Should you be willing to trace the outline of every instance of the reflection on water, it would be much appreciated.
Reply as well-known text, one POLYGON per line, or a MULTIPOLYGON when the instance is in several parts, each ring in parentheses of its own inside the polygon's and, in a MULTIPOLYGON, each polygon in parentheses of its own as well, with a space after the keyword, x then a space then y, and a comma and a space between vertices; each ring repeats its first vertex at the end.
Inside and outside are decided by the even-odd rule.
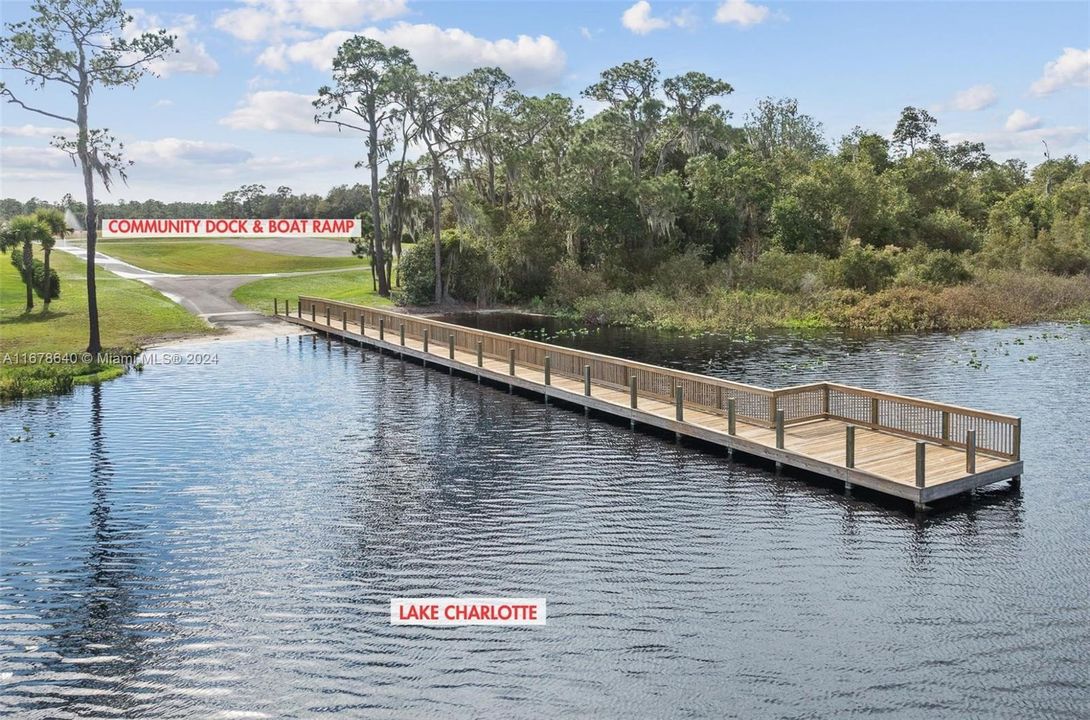
POLYGON ((1020 493, 1001 486, 927 518, 728 460, 703 448, 680 445, 389 357, 308 338, 215 345, 217 366, 161 366, 65 397, 33 400, 0 408, 4 480, 0 500, 0 707, 22 717, 307 717, 335 713, 371 717, 829 717, 866 712, 901 717, 1080 717, 1090 702, 1084 650, 1090 641, 1090 497, 1085 404, 1090 328, 1050 326, 947 336, 854 339, 835 336, 682 337, 613 330, 556 340, 773 386, 825 377, 1023 415, 1027 471, 1020 493), (388 625, 388 598, 417 595, 546 596, 550 620, 546 628, 419 628, 388 625))

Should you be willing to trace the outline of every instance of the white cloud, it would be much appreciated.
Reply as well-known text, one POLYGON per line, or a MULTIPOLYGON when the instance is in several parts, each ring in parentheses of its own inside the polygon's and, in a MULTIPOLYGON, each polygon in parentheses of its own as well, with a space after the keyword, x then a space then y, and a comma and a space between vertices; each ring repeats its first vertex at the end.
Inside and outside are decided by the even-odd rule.
POLYGON ((200 165, 233 165, 247 162, 253 157, 253 153, 235 145, 197 140, 191 140, 169 137, 150 141, 138 141, 126 146, 126 156, 137 162, 156 166, 185 164, 200 165))
POLYGON ((173 100, 167 99, 160 99, 154 103, 154 107, 158 108, 162 108, 171 107, 175 104, 173 100))
POLYGON ((581 26, 579 30, 582 37, 587 40, 593 40, 593 33, 589 28, 585 26, 581 26))
POLYGON ((998 99, 998 95, 993 86, 986 84, 980 84, 956 93, 946 107, 961 111, 978 111, 994 105, 998 99))
POLYGON ((432 24, 414 24, 399 22, 386 29, 370 27, 357 32, 336 31, 315 39, 271 46, 261 53, 256 62, 274 70, 284 70, 292 63, 307 63, 321 70, 328 70, 339 47, 344 41, 356 34, 372 38, 390 46, 397 46, 408 50, 421 69, 437 71, 446 74, 458 74, 476 67, 499 66, 520 83, 529 87, 548 85, 562 78, 567 58, 555 40, 545 34, 536 38, 521 34, 515 39, 486 40, 458 28, 444 29, 432 24))
POLYGON ((640 0, 624 11, 621 18, 621 24, 635 34, 644 35, 659 29, 664 29, 670 27, 670 22, 663 18, 656 18, 651 15, 651 4, 646 0, 640 0))
POLYGON ((31 124, 26 124, 21 126, 4 126, 0 127, 0 137, 43 138, 51 138, 54 136, 72 134, 74 126, 66 128, 56 127, 38 126, 31 124))
POLYGON ((1008 129, 984 132, 968 133, 951 133, 946 135, 946 139, 952 143, 964 141, 983 142, 990 153, 1006 157, 1019 157, 1028 161, 1039 162, 1042 158, 1042 141, 1046 141, 1053 152, 1075 149, 1083 153, 1088 141, 1086 127, 1062 126, 1060 127, 1040 127, 1015 131, 1008 129))
POLYGON ((1039 96, 1048 95, 1064 87, 1085 87, 1090 86, 1090 48, 1083 50, 1072 48, 1065 48, 1062 54, 1055 60, 1048 62, 1045 66, 1041 77, 1032 83, 1030 90, 1032 94, 1039 96))
POLYGON ((286 91, 265 90, 248 94, 235 110, 220 120, 220 124, 236 129, 245 130, 262 130, 278 132, 294 132, 312 134, 337 135, 337 129, 329 124, 316 124, 313 119, 315 112, 312 103, 316 96, 286 91))
POLYGON ((175 36, 174 48, 178 52, 168 53, 164 58, 149 63, 148 67, 155 73, 164 77, 179 73, 213 75, 219 72, 219 63, 209 55, 203 43, 190 36, 197 28, 197 19, 191 15, 177 15, 167 20, 138 8, 129 11, 133 18, 133 22, 126 26, 124 34, 128 40, 146 32, 153 32, 164 27, 169 34, 175 36))
POLYGON ((626 28, 637 35, 645 35, 654 31, 674 26, 691 29, 698 24, 698 19, 692 7, 686 8, 669 18, 653 16, 651 4, 646 0, 640 0, 622 13, 621 24, 626 28))
POLYGON ((407 13, 406 0, 242 0, 246 7, 225 12, 218 16, 215 22, 217 28, 247 42, 264 41, 279 41, 285 39, 305 37, 307 27, 327 30, 349 26, 364 22, 386 20, 407 13))
POLYGON ((1018 132, 1035 129, 1041 127, 1041 118, 1039 117, 1030 115, 1022 109, 1017 109, 1010 114, 1005 123, 1005 130, 1012 132, 1018 132))
POLYGON ((58 170, 73 167, 72 160, 68 154, 58 149, 50 147, 16 146, 2 146, 0 150, 0 163, 6 168, 18 168, 34 170, 58 170))
POLYGON ((768 19, 771 14, 767 6, 753 4, 745 0, 725 0, 717 9, 715 16, 715 22, 723 24, 736 24, 742 27, 747 27, 761 23, 768 19))

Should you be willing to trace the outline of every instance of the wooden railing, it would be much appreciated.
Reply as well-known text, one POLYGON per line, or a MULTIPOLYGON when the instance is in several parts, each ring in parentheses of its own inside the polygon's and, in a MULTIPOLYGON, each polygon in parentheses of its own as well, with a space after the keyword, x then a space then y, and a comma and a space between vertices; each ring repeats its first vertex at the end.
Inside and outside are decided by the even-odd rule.
POLYGON ((484 357, 509 362, 513 350, 516 365, 542 370, 548 355, 551 375, 583 380, 585 366, 589 366, 592 383, 627 392, 634 376, 639 395, 673 404, 680 386, 685 407, 725 416, 728 400, 734 400, 737 421, 769 428, 776 427, 777 411, 782 411, 785 424, 825 418, 964 449, 968 430, 975 430, 975 451, 1003 458, 1020 459, 1021 418, 827 382, 772 389, 652 365, 375 308, 300 295, 293 315, 323 323, 327 318, 336 329, 345 322, 365 327, 370 335, 383 324, 386 341, 397 344, 403 327, 406 338, 422 341, 427 330, 430 346, 436 351, 448 347, 452 338, 456 351, 475 354, 479 340, 484 357))

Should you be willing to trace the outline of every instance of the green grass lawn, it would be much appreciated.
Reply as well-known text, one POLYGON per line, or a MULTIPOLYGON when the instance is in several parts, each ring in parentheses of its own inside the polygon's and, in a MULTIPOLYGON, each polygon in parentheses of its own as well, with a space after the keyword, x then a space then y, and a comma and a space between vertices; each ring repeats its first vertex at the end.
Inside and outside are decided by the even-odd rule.
MULTIPOLYGON (((18 355, 26 353, 81 353, 87 345, 87 301, 84 263, 65 252, 53 252, 50 265, 57 271, 61 284, 61 296, 52 302, 49 313, 43 313, 40 298, 35 297, 35 307, 29 314, 24 312, 25 288, 17 272, 4 257, 0 263, 0 397, 14 397, 62 390, 76 382, 121 374, 118 366, 79 363, 26 365, 18 362, 18 355)), ((102 345, 108 349, 135 349, 155 340, 212 333, 210 326, 151 288, 135 280, 127 280, 100 269, 96 272, 102 345)))
POLYGON ((288 299, 294 308, 299 295, 308 295, 346 302, 378 306, 392 305, 391 301, 372 291, 372 281, 369 268, 358 272, 342 272, 290 277, 261 279, 238 287, 233 293, 233 297, 242 304, 271 315, 274 297, 281 301, 288 299))
POLYGON ((98 248, 101 252, 149 271, 182 274, 252 274, 325 270, 361 267, 365 261, 354 257, 315 257, 269 253, 221 243, 191 242, 163 242, 154 240, 146 242, 100 242, 98 248))

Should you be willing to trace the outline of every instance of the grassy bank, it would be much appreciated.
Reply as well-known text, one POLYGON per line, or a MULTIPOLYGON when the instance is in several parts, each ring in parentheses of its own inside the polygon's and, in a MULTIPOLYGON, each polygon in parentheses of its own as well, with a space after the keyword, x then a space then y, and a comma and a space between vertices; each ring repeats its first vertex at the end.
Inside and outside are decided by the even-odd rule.
MULTIPOLYGON (((54 252, 50 263, 61 279, 62 297, 53 301, 49 312, 43 312, 40 299, 36 298, 36 307, 29 313, 24 313, 25 291, 19 275, 8 262, 0 262, 0 397, 9 398, 64 391, 76 384, 115 377, 124 371, 121 366, 94 362, 28 363, 22 356, 28 354, 80 355, 87 345, 87 301, 84 263, 66 253, 54 252)), ((197 335, 212 332, 209 326, 151 288, 137 281, 123 279, 100 269, 96 275, 103 347, 111 350, 128 353, 154 340, 197 335)))
POLYGON ((1084 276, 1066 277, 995 271, 982 274, 970 283, 952 286, 900 285, 873 293, 854 290, 834 289, 811 292, 786 292, 768 289, 744 290, 713 289, 706 291, 668 294, 654 287, 633 292, 613 291, 582 296, 559 308, 560 313, 592 323, 644 326, 691 331, 767 328, 838 328, 888 332, 911 331, 952 331, 1023 324, 1049 320, 1068 320, 1090 322, 1090 278, 1084 276))
POLYGON ((289 298, 293 305, 299 295, 310 295, 339 301, 371 305, 391 305, 391 301, 373 292, 370 269, 357 272, 342 272, 289 277, 263 279, 240 286, 232 294, 234 299, 247 306, 266 313, 271 313, 274 298, 282 301, 289 298))
POLYGON ((155 272, 185 274, 253 274, 326 270, 360 267, 365 261, 354 257, 317 257, 269 253, 222 243, 188 242, 150 242, 102 242, 99 247, 101 252, 147 270, 155 272))

